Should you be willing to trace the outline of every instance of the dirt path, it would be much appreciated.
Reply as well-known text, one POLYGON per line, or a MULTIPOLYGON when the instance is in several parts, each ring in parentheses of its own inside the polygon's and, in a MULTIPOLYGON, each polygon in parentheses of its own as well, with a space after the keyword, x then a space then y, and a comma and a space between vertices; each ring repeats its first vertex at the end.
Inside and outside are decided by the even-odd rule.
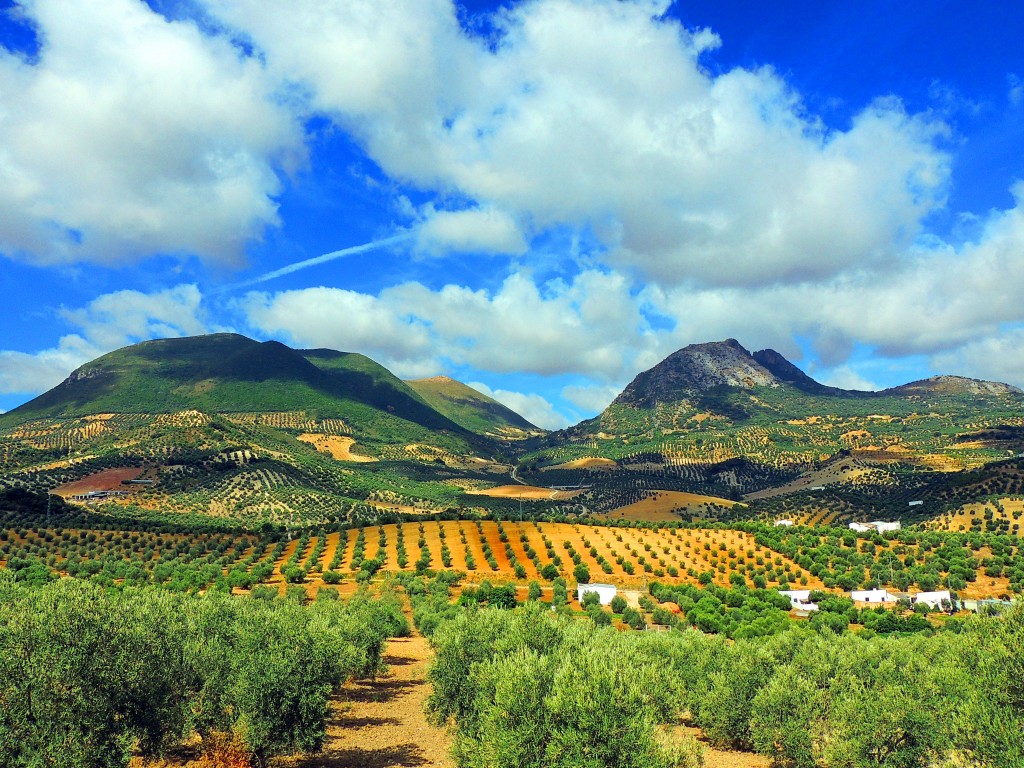
POLYGON ((299 768, 375 768, 422 767, 453 768, 454 764, 448 756, 450 745, 445 731, 429 726, 423 712, 423 703, 429 692, 425 676, 430 649, 425 637, 416 636, 389 640, 385 658, 390 673, 376 681, 355 683, 345 687, 342 698, 333 701, 324 750, 320 754, 306 758, 281 761, 279 765, 299 768))

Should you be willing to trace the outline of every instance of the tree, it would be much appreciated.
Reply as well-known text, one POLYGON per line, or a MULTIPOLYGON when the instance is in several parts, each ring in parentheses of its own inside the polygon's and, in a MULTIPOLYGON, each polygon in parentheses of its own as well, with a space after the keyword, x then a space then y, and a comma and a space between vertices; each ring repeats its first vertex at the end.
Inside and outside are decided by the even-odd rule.
POLYGON ((574 571, 574 577, 577 583, 582 584, 590 583, 590 572, 588 567, 585 564, 581 563, 575 566, 574 571))

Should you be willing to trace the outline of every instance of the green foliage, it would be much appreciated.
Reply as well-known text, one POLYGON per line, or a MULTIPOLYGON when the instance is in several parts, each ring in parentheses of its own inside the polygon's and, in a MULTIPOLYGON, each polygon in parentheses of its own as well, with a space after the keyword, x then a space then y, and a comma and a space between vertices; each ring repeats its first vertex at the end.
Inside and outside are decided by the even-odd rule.
POLYGON ((656 738, 657 724, 669 722, 679 713, 678 693, 660 672, 644 635, 633 635, 628 643, 614 630, 594 630, 559 618, 533 604, 511 613, 484 611, 461 615, 441 627, 431 639, 437 655, 428 675, 434 689, 428 701, 428 714, 435 723, 455 722, 455 759, 465 768, 491 766, 552 766, 558 768, 585 766, 666 766, 682 764, 656 738))
POLYGON ((345 605, 335 600, 319 601, 309 608, 277 599, 232 598, 214 591, 202 598, 148 587, 106 591, 91 583, 67 578, 35 589, 0 573, 0 764, 8 767, 61 766, 92 768, 126 765, 133 747, 150 756, 194 733, 234 732, 258 764, 272 755, 317 750, 324 739, 328 697, 345 678, 379 671, 384 638, 402 629, 404 619, 394 601, 358 598, 345 605))
POLYGON ((770 637, 727 641, 695 632, 619 633, 568 620, 532 604, 513 612, 480 611, 460 614, 439 626, 433 637, 437 659, 427 675, 434 688, 427 708, 434 723, 453 723, 460 767, 681 765, 685 746, 672 750, 651 736, 659 724, 672 723, 684 708, 714 744, 753 748, 784 768, 933 768, 940 765, 975 765, 987 768, 1020 764, 1024 751, 1024 652, 1024 604, 1018 604, 999 618, 972 618, 957 625, 957 632, 889 638, 817 633, 796 627, 770 637))

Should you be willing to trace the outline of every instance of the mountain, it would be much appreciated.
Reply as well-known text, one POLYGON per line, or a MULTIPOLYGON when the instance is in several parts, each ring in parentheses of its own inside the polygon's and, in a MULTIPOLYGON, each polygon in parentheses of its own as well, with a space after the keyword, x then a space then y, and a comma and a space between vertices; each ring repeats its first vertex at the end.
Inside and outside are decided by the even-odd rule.
POLYGON ((17 487, 63 494, 102 493, 104 513, 162 517, 167 514, 227 517, 253 524, 375 519, 398 510, 444 510, 462 505, 482 512, 508 501, 465 496, 467 491, 507 478, 508 468, 492 459, 510 449, 494 437, 528 437, 540 432, 512 411, 455 381, 416 383, 425 395, 364 355, 325 349, 297 350, 275 341, 259 342, 234 333, 149 341, 116 350, 80 367, 53 389, 0 417, 0 488, 17 487))
POLYGON ((542 432, 537 427, 507 407, 493 399, 462 383, 446 376, 437 376, 406 382, 426 403, 456 423, 473 432, 498 436, 506 436, 510 434, 535 433, 542 432))
POLYGON ((771 349, 765 349, 751 353, 752 357, 775 377, 777 382, 789 385, 801 391, 809 394, 843 396, 866 394, 858 391, 842 389, 821 384, 813 379, 776 351, 771 349))
POLYGON ((659 402, 677 401, 687 396, 709 391, 723 386, 747 389, 758 387, 778 387, 782 381, 756 359, 735 338, 724 341, 690 345, 672 354, 652 368, 639 374, 614 401, 612 405, 631 405, 635 407, 652 407, 659 402))
POLYGON ((1024 453, 1024 392, 1010 385, 951 376, 940 376, 878 392, 845 390, 818 383, 773 349, 750 352, 735 339, 686 346, 637 376, 599 416, 547 437, 521 459, 518 477, 527 483, 589 488, 582 499, 591 509, 610 510, 652 494, 675 491, 769 503, 768 499, 800 497, 809 518, 826 513, 812 496, 799 496, 822 486, 843 488, 833 512, 870 509, 895 513, 922 491, 930 475, 976 469, 1024 453))
POLYGON ((237 334, 216 334, 203 336, 148 341, 111 352, 75 370, 65 381, 45 393, 0 417, 0 425, 11 425, 38 418, 65 419, 108 413, 125 414, 169 414, 188 410, 211 414, 238 413, 302 412, 312 419, 340 419, 363 438, 388 442, 418 442, 434 434, 447 434, 468 439, 468 431, 428 404, 416 391, 389 371, 363 355, 326 350, 294 350, 276 341, 258 342, 237 334))
POLYGON ((1009 384, 950 375, 940 375, 883 390, 880 394, 885 395, 909 396, 948 395, 978 396, 985 395, 1017 395, 1022 394, 1022 390, 1009 384))
POLYGON ((675 402, 686 399, 701 401, 706 393, 728 388, 739 390, 749 390, 760 387, 792 389, 808 395, 860 399, 921 396, 1000 396, 1024 394, 1019 388, 1003 383, 949 375, 940 375, 875 392, 842 389, 821 384, 809 376, 775 350, 766 349, 750 353, 735 338, 723 341, 689 345, 668 356, 660 363, 638 375, 612 403, 649 409, 658 403, 675 402))

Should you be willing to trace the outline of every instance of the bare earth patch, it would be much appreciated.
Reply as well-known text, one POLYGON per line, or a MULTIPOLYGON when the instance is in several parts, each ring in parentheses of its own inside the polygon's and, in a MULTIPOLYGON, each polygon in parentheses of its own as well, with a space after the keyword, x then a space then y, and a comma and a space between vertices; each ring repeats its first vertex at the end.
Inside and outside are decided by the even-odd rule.
POLYGON ((298 436, 298 440, 311 444, 319 451, 330 455, 335 459, 341 461, 364 462, 376 462, 377 458, 353 453, 351 449, 355 442, 354 438, 310 433, 303 433, 298 436))
POLYGON ((567 499, 579 493, 579 491, 561 491, 549 488, 524 485, 505 485, 481 490, 470 491, 470 495, 482 495, 501 498, 509 498, 530 500, 567 499))
POLYGON ((102 471, 76 481, 55 488, 52 492, 64 498, 68 498, 74 495, 97 491, 128 490, 129 486, 123 486, 121 481, 136 479, 144 472, 143 468, 117 468, 102 471))
POLYGON ((700 742, 704 748, 704 768, 769 768, 771 760, 766 756, 745 752, 721 750, 711 746, 704 737, 700 729, 692 727, 682 727, 682 731, 690 734, 700 742))
POLYGON ((542 467, 540 471, 559 470, 584 469, 612 470, 618 466, 617 462, 611 459, 598 457, 583 457, 560 464, 542 467))
POLYGON ((668 491, 656 491, 645 499, 617 509, 598 517, 657 522, 679 520, 672 510, 682 510, 689 511, 704 504, 714 504, 731 507, 737 503, 727 499, 684 492, 668 491))

